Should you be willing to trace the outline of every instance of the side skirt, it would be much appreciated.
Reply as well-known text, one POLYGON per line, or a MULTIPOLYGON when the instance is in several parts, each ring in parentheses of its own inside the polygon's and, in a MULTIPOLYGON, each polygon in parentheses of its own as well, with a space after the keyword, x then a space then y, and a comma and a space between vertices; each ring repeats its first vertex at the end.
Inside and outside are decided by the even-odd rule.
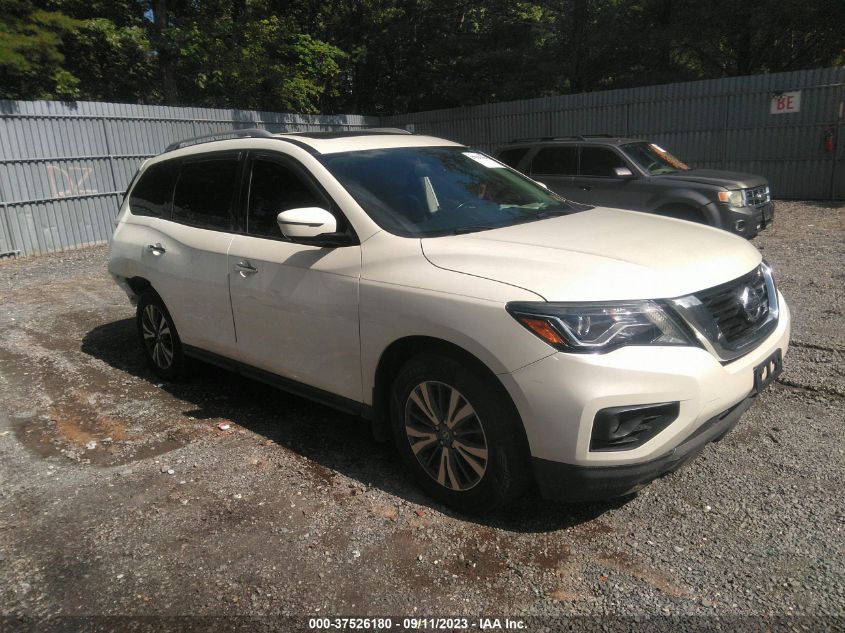
POLYGON ((370 419, 372 415, 372 408, 354 400, 266 371, 193 346, 182 344, 185 355, 259 381, 284 391, 330 407, 346 413, 370 419))

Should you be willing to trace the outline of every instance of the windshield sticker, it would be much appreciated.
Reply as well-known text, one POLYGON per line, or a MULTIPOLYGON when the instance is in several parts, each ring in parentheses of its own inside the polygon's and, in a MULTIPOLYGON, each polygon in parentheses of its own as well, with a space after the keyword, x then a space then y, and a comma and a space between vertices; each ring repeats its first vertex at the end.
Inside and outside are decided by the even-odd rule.
POLYGON ((484 166, 489 168, 500 169, 505 169, 506 167, 502 164, 482 154, 475 152, 464 152, 463 155, 475 161, 484 166))

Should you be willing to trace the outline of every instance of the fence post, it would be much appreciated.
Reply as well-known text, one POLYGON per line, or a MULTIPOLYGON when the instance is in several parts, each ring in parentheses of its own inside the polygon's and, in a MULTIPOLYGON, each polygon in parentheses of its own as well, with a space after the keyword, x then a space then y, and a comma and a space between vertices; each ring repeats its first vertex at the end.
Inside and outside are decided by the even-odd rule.
POLYGON ((118 185, 116 178, 116 175, 114 163, 114 157, 111 146, 107 129, 106 120, 107 119, 103 118, 101 120, 105 143, 106 145, 107 156, 109 163, 110 171, 112 179, 112 184, 111 191, 117 191, 118 185))
POLYGON ((0 252, 0 256, 13 255, 19 254, 19 250, 16 249, 15 241, 8 215, 8 208, 7 204, 4 200, 0 205, 2 205, 3 225, 4 232, 7 238, 8 250, 0 252))
POLYGON ((724 169, 727 161, 728 149, 728 128, 730 112, 730 94, 725 94, 725 105, 723 126, 722 133, 722 152, 720 168, 724 169))
POLYGON ((837 121, 834 127, 834 144, 832 162, 831 176, 829 194, 829 199, 834 200, 837 192, 836 182, 838 162, 838 155, 841 150, 842 134, 843 110, 845 107, 845 86, 841 90, 841 97, 838 106, 838 116, 837 121))

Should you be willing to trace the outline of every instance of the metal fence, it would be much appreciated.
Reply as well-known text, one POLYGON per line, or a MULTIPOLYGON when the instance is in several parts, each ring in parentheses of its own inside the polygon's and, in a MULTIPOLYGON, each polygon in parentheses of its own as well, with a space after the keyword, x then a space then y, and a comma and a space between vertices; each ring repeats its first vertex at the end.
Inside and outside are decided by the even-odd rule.
POLYGON ((274 131, 346 130, 377 125, 379 119, 353 115, 316 116, 247 111, 81 102, 72 103, 0 101, 0 255, 44 253, 102 242, 109 239, 122 195, 137 168, 144 159, 159 153, 172 141, 200 135, 240 128, 259 127, 274 131))
POLYGON ((0 101, 0 255, 48 252, 105 241, 110 237, 121 195, 141 161, 160 152, 173 140, 245 127, 261 127, 273 131, 342 130, 373 126, 413 127, 414 131, 449 138, 489 151, 515 138, 607 133, 652 139, 695 166, 757 173, 768 177, 777 198, 845 199, 845 112, 845 68, 841 67, 551 97, 378 118, 353 115, 315 116, 247 111, 99 103, 22 102, 0 101), (776 95, 793 95, 792 108, 772 114, 776 95), (834 135, 833 150, 824 141, 827 131, 834 135))
POLYGON ((607 133, 653 140, 695 167, 724 169, 765 175, 770 181, 775 197, 799 199, 845 199, 845 146, 843 112, 845 100, 845 67, 730 78, 542 98, 384 117, 380 124, 400 127, 411 126, 415 132, 442 136, 489 151, 515 138, 607 133), (834 148, 829 150, 824 141, 826 132, 834 133, 834 148), (800 91, 800 104, 790 93, 800 91), (782 110, 777 108, 779 94, 782 110))

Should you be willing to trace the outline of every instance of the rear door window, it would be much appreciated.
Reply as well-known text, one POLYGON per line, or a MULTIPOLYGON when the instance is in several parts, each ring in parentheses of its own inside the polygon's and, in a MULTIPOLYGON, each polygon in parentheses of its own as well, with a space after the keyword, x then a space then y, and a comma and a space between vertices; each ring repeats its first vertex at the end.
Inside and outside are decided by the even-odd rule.
POLYGON ((624 161, 617 153, 610 149, 597 147, 582 147, 580 158, 580 175, 585 176, 608 177, 616 177, 615 168, 620 167, 627 167, 624 161))
POLYGON ((129 203, 129 210, 134 215, 149 216, 169 218, 170 214, 170 206, 175 170, 173 162, 157 163, 145 170, 131 192, 129 203))
POLYGON ((572 176, 577 174, 578 157, 576 146, 551 146, 540 149, 532 160, 531 173, 538 175, 567 176, 572 176))
POLYGON ((232 211, 237 193, 240 161, 236 155, 224 157, 212 157, 186 161, 182 163, 174 194, 172 220, 203 228, 222 230, 230 230, 232 225, 232 211))

